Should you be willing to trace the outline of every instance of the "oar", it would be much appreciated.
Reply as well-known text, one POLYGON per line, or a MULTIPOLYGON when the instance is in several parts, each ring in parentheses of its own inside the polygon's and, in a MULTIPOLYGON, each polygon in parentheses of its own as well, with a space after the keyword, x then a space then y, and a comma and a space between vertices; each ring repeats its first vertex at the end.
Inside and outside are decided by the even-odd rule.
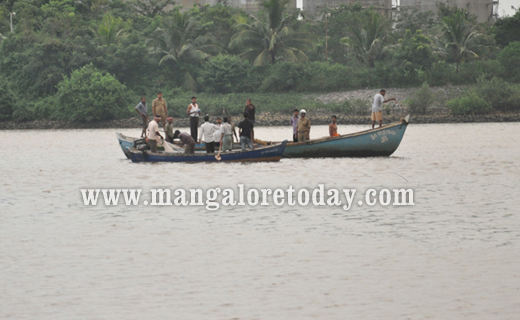
POLYGON ((221 155, 220 157, 222 147, 222 143, 220 143, 219 151, 217 155, 215 157, 216 160, 221 161, 221 155))

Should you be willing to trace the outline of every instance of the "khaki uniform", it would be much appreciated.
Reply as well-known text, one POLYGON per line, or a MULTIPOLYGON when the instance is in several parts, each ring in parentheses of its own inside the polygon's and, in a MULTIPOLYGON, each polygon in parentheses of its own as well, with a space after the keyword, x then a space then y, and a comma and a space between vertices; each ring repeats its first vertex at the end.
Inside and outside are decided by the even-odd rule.
POLYGON ((304 118, 300 118, 297 125, 298 137, 298 142, 309 140, 309 133, 311 126, 311 122, 309 118, 305 117, 304 118))
POLYGON ((155 110, 155 115, 160 116, 161 116, 162 120, 165 121, 167 117, 167 113, 165 112, 165 108, 167 111, 167 106, 166 102, 164 98, 160 100, 157 98, 153 100, 152 105, 152 110, 156 109, 155 110))

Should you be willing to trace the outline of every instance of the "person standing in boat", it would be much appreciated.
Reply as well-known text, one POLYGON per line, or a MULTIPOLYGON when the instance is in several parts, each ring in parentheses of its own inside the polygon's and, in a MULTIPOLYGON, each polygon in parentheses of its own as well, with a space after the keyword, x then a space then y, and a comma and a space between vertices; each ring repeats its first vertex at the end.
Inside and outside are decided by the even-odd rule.
POLYGON ((166 119, 168 115, 167 105, 165 100, 162 97, 162 92, 158 92, 157 98, 153 100, 152 105, 152 110, 154 117, 154 118, 158 116, 161 117, 161 123, 163 128, 165 127, 166 119))
POLYGON ((225 151, 231 151, 233 146, 231 127, 231 126, 228 121, 230 120, 226 117, 223 118, 224 122, 221 126, 221 138, 222 150, 225 151))
POLYGON ((337 118, 334 114, 331 118, 331 123, 329 126, 329 133, 330 137, 336 137, 340 135, 337 132, 337 118))
POLYGON ((294 109, 293 112, 293 116, 291 117, 290 124, 292 125, 293 129, 293 142, 298 142, 298 132, 297 128, 299 119, 299 111, 298 109, 294 109))
POLYGON ((195 152, 195 141, 190 134, 189 134, 185 132, 182 133, 178 130, 176 130, 174 134, 174 138, 178 138, 181 142, 181 147, 186 146, 185 149, 185 154, 194 154, 195 152))
POLYGON ((173 143, 174 136, 173 125, 173 119, 172 117, 168 117, 166 126, 164 128, 166 139, 168 142, 173 143))
POLYGON ((207 153, 215 153, 215 149, 214 134, 216 129, 215 125, 209 122, 209 117, 207 114, 204 118, 205 123, 201 125, 198 139, 198 143, 201 144, 202 139, 204 139, 206 150, 207 153))
POLYGON ((301 142, 306 141, 310 139, 310 135, 311 123, 310 119, 306 117, 306 110, 302 109, 300 112, 300 118, 297 125, 298 135, 298 142, 301 142))
POLYGON ((218 118, 217 116, 216 123, 214 126, 215 131, 214 132, 214 139, 215 149, 220 148, 221 144, 222 133, 221 128, 222 124, 222 120, 219 116, 218 118))
POLYGON ((145 137, 146 136, 146 132, 148 125, 148 107, 146 103, 146 97, 142 96, 141 99, 140 103, 135 107, 136 112, 139 114, 142 122, 142 131, 141 138, 145 137))
POLYGON ((190 132, 193 139, 196 140, 198 136, 198 134, 199 114, 201 113, 199 106, 196 101, 197 101, 196 97, 192 97, 191 99, 192 103, 188 106, 187 113, 190 117, 190 132))
POLYGON ((390 101, 396 101, 396 99, 395 98, 391 98, 387 100, 386 101, 384 97, 386 93, 386 90, 382 89, 381 88, 380 93, 375 94, 372 109, 372 114, 371 118, 372 122, 372 130, 375 126, 376 121, 379 121, 379 127, 382 127, 383 118, 382 113, 382 105, 390 101))
POLYGON ((253 143, 254 141, 254 124, 248 118, 248 113, 244 111, 244 120, 238 124, 239 129, 240 141, 242 151, 246 151, 246 146, 248 146, 250 150, 254 149, 253 143))
POLYGON ((255 121, 256 107, 252 104, 251 99, 247 99, 246 102, 246 106, 244 110, 244 112, 247 112, 248 114, 248 118, 254 125, 255 121))
POLYGON ((161 117, 159 116, 155 116, 153 120, 149 122, 148 129, 148 142, 150 146, 151 150, 151 152, 156 153, 157 151, 157 138, 160 137, 164 142, 164 139, 160 133, 159 131, 159 127, 158 123, 161 119, 161 117))
POLYGON ((232 121, 232 117, 230 116, 228 116, 228 120, 230 125, 231 125, 231 129, 232 133, 233 143, 235 140, 238 144, 240 140, 239 141, 236 131, 236 127, 234 123, 232 121))

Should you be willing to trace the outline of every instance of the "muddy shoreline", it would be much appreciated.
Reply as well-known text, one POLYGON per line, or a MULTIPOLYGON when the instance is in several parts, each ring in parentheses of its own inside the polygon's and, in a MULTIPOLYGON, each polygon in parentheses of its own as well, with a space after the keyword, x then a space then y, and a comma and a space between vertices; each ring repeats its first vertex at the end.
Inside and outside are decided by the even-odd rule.
MULTIPOLYGON (((8 121, 0 122, 0 130, 55 129, 84 129, 129 128, 139 128, 141 125, 140 119, 133 117, 132 118, 84 123, 52 120, 40 120, 21 122, 8 121)), ((411 119, 411 123, 420 124, 439 123, 474 123, 497 122, 520 122, 520 113, 496 113, 484 115, 462 115, 458 116, 446 114, 428 115, 413 115, 411 119)), ((289 126, 290 115, 266 113, 257 115, 256 126, 289 126)), ((364 125, 370 122, 369 116, 359 116, 336 114, 338 118, 338 124, 347 124, 364 125)), ((330 123, 330 119, 328 114, 319 114, 315 115, 309 114, 309 117, 313 125, 326 125, 330 123)), ((185 118, 174 118, 174 127, 189 127, 189 119, 185 118)), ((391 123, 399 120, 405 114, 399 115, 384 115, 384 123, 391 123)), ((238 116, 235 116, 234 121, 239 120, 238 116)))

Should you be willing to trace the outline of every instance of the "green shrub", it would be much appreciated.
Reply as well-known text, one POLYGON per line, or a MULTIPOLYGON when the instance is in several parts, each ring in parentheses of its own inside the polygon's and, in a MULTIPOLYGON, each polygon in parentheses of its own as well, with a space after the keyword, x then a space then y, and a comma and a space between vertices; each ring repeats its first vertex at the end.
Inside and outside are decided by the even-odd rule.
POLYGON ((435 101, 435 98, 433 93, 430 89, 427 83, 424 83, 421 88, 413 92, 409 99, 405 101, 409 112, 413 114, 417 113, 421 114, 425 114, 430 107, 432 106, 435 101))
POLYGON ((432 68, 429 73, 429 79, 428 83, 432 86, 443 86, 449 83, 453 83, 454 78, 456 78, 456 70, 455 65, 447 63, 444 61, 440 61, 440 62, 433 64, 432 68))
MULTIPOLYGON (((299 63, 279 63, 269 67, 269 72, 267 77, 265 77, 261 85, 260 90, 262 92, 287 92, 296 91, 299 83, 306 75, 303 64, 299 63)), ((310 87, 308 91, 313 91, 310 87)))
POLYGON ((0 121, 4 121, 11 120, 13 114, 15 102, 15 96, 11 89, 6 79, 0 78, 0 121))
POLYGON ((218 55, 203 65, 199 80, 200 84, 204 86, 206 92, 220 93, 245 92, 252 90, 256 87, 255 78, 250 76, 251 70, 250 64, 236 56, 222 55, 218 55))
POLYGON ((97 69, 91 64, 73 72, 70 77, 66 77, 58 84, 57 101, 57 106, 52 114, 53 118, 85 122, 114 119, 123 117, 129 114, 127 107, 128 101, 127 88, 111 75, 97 69))
POLYGON ((479 97, 477 93, 473 91, 471 91, 457 98, 447 101, 447 105, 453 114, 483 114, 488 113, 492 110, 492 106, 485 100, 479 97))
POLYGON ((452 81, 452 84, 472 84, 476 82, 479 77, 483 77, 490 79, 495 76, 499 76, 502 72, 502 66, 500 62, 496 60, 478 60, 476 61, 472 61, 467 63, 461 64, 459 72, 455 80, 452 81))
POLYGON ((499 53, 498 58, 503 67, 504 73, 504 77, 509 80, 515 82, 520 82, 520 42, 516 41, 515 42, 511 42, 499 53))
POLYGON ((513 100, 515 92, 514 87, 509 83, 500 78, 494 77, 489 80, 485 80, 484 76, 480 76, 477 81, 476 91, 480 97, 487 101, 492 107, 498 110, 507 110, 512 108, 519 104, 519 102, 513 100))

